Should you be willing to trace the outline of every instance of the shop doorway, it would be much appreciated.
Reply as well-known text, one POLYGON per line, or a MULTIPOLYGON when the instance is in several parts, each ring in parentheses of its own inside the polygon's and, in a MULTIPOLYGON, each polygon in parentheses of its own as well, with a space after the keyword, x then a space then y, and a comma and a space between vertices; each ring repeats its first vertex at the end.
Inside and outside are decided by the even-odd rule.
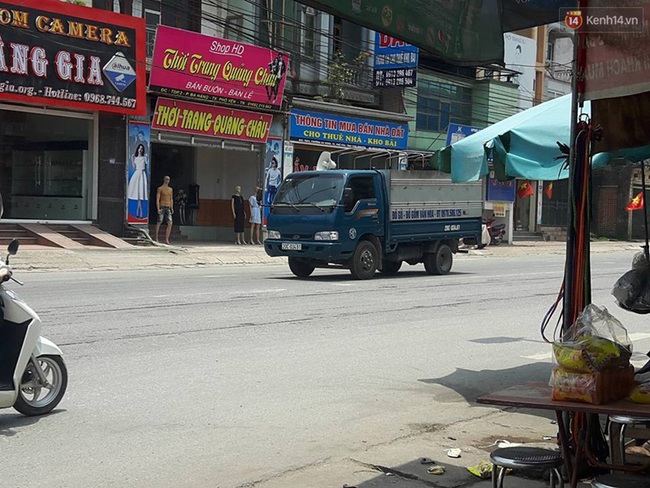
POLYGON ((150 222, 153 223, 157 222, 157 215, 156 200, 157 188, 161 185, 165 176, 169 176, 171 180, 170 185, 174 190, 175 198, 181 188, 187 195, 189 186, 194 180, 194 170, 195 152, 194 147, 160 143, 153 143, 151 146, 151 172, 150 195, 150 222))

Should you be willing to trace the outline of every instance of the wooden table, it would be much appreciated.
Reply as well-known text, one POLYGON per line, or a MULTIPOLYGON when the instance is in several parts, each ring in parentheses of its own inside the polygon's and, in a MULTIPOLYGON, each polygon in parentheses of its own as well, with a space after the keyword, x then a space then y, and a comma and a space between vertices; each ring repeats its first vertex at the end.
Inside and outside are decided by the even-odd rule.
MULTIPOLYGON (((551 400, 551 387, 544 383, 528 383, 523 385, 518 385, 499 391, 480 396, 476 401, 480 404, 555 411, 558 424, 560 446, 562 450, 571 487, 576 488, 578 480, 578 467, 582 459, 581 449, 576 449, 576 458, 572 461, 568 437, 568 431, 564 421, 564 412, 606 415, 623 415, 650 418, 650 405, 638 404, 623 400, 600 405, 593 405, 585 403, 551 400), (576 466, 575 471, 573 467, 574 462, 576 466)), ((588 444, 588 438, 583 449, 587 449, 585 455, 589 459, 588 444)))

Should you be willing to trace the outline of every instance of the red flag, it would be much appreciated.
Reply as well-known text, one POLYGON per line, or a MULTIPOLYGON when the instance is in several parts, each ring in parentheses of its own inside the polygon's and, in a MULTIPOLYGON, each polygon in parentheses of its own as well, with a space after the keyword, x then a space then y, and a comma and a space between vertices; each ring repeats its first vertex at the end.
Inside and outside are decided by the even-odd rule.
POLYGON ((644 197, 643 192, 640 192, 633 198, 627 206, 626 209, 628 211, 638 210, 644 208, 644 197))
POLYGON ((517 196, 522 199, 525 198, 529 197, 534 194, 534 190, 533 190, 532 186, 528 180, 524 180, 519 186, 517 192, 517 196))
POLYGON ((549 182, 546 187, 545 192, 546 195, 548 199, 552 199, 553 187, 553 183, 551 182, 549 182))

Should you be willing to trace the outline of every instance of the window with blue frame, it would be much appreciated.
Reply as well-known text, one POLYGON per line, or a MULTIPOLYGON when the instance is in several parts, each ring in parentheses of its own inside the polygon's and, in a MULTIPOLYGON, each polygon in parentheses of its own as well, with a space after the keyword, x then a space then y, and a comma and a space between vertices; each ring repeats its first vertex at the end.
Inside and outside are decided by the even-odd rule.
POLYGON ((459 86, 453 84, 423 80, 418 80, 416 126, 416 130, 440 132, 446 132, 450 123, 456 123, 466 125, 472 125, 472 93, 471 88, 459 86))

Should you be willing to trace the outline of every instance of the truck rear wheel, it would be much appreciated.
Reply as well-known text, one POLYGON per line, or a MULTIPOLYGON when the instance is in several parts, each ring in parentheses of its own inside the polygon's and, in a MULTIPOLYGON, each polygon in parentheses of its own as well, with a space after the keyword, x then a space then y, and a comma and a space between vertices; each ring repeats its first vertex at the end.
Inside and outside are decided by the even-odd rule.
POLYGON ((352 276, 356 279, 363 280, 372 278, 377 270, 378 260, 378 252, 374 245, 368 241, 361 241, 357 246, 351 264, 350 269, 352 276))
POLYGON ((289 267, 291 271, 295 276, 304 278, 309 276, 314 272, 315 266, 308 261, 301 258, 289 257, 288 261, 289 267))
POLYGON ((451 248, 446 244, 441 244, 438 248, 435 253, 427 253, 424 257, 424 264, 426 272, 432 275, 445 275, 449 273, 452 267, 453 261, 453 254, 451 248))
POLYGON ((402 261, 383 261, 382 266, 381 273, 390 276, 397 274, 402 265, 402 261))

